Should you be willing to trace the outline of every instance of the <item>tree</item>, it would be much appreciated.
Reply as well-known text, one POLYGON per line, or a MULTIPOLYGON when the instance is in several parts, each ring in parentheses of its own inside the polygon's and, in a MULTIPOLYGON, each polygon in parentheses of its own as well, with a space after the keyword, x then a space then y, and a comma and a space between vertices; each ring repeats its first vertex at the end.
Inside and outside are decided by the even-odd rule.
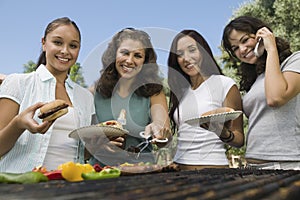
POLYGON ((24 67, 24 71, 22 72, 26 73, 29 73, 33 71, 35 71, 36 64, 31 60, 29 61, 28 62, 28 63, 23 65, 24 67))
MULTIPOLYGON (((82 75, 82 70, 81 72, 82 66, 81 68, 80 63, 77 63, 73 65, 70 70, 70 76, 71 80, 72 80, 82 86, 86 88, 88 86, 85 83, 84 77, 82 75)), ((37 64, 30 60, 27 64, 24 64, 24 73, 29 73, 33 71, 35 71, 36 65, 37 64)))

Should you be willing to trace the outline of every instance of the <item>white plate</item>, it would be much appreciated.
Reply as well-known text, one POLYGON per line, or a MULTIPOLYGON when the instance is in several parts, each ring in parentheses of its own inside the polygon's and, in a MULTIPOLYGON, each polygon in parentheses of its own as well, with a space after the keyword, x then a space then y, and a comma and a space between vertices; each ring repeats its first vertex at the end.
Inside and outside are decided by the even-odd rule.
POLYGON ((240 116, 243 112, 241 111, 231 111, 233 112, 228 112, 213 114, 212 115, 202 116, 198 118, 194 118, 184 121, 187 123, 191 125, 207 123, 208 122, 217 122, 215 121, 225 122, 231 120, 233 120, 240 116))
POLYGON ((104 136, 109 137, 115 137, 124 136, 125 134, 129 134, 127 130, 114 127, 104 126, 94 125, 89 126, 83 127, 73 130, 69 135, 70 138, 78 139, 79 140, 81 138, 87 138, 102 137, 104 136))

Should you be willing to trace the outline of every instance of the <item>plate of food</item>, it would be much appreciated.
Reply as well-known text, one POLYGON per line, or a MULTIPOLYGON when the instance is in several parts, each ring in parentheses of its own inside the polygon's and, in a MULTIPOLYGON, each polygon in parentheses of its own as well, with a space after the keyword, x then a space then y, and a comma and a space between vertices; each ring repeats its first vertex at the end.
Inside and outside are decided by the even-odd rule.
POLYGON ((82 127, 74 130, 70 133, 69 132, 69 137, 71 138, 78 139, 78 140, 82 138, 90 138, 101 137, 105 136, 109 138, 112 138, 121 137, 129 133, 128 132, 126 129, 123 129, 122 125, 118 122, 115 120, 110 120, 105 122, 104 122, 94 125, 82 127))
POLYGON ((231 110, 227 109, 228 110, 224 109, 227 111, 223 112, 211 111, 203 114, 199 117, 186 120, 185 122, 190 125, 201 124, 211 122, 224 122, 238 118, 243 112, 241 111, 236 111, 232 109, 231 110))
POLYGON ((126 162, 114 168, 121 170, 121 175, 127 175, 142 174, 155 173, 162 172, 166 172, 179 171, 180 170, 178 166, 179 165, 173 164, 165 165, 161 165, 148 162, 130 163, 126 162))

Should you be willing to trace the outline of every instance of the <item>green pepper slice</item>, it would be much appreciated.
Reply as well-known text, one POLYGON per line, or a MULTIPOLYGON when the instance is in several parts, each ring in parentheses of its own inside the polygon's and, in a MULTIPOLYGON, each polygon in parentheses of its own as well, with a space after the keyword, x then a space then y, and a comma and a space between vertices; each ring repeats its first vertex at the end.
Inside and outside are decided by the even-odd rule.
POLYGON ((33 183, 44 182, 48 181, 48 179, 45 175, 40 172, 35 172, 29 171, 31 172, 19 173, 0 173, 0 183, 19 183, 24 184, 33 183))
POLYGON ((104 169, 99 172, 94 172, 96 171, 86 173, 82 173, 82 178, 85 180, 95 180, 111 178, 116 178, 120 176, 121 175, 121 171, 119 169, 113 168, 107 168, 105 169, 104 169))

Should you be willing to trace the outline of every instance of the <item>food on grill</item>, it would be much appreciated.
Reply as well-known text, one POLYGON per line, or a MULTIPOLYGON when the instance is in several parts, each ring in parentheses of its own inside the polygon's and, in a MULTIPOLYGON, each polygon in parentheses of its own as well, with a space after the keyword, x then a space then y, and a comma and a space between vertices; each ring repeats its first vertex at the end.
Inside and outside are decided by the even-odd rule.
POLYGON ((208 116, 214 114, 229 112, 233 112, 234 110, 234 109, 227 107, 222 107, 215 109, 204 113, 200 116, 208 116))
POLYGON ((149 173, 165 172, 178 171, 180 170, 178 166, 178 165, 173 163, 165 166, 163 165, 155 164, 148 162, 130 163, 127 162, 115 167, 121 170, 121 174, 124 175, 138 174, 149 173))
POLYGON ((0 173, 0 183, 17 183, 24 184, 33 183, 44 182, 48 181, 48 178, 43 173, 39 172, 29 171, 31 172, 21 173, 0 173))
POLYGON ((123 127, 121 123, 115 120, 107 120, 109 121, 102 122, 96 125, 101 126, 106 126, 113 127, 121 129, 123 129, 123 127))
POLYGON ((121 174, 121 173, 120 169, 112 167, 104 167, 101 171, 97 172, 98 171, 93 171, 85 173, 82 173, 82 178, 85 180, 95 180, 111 178, 116 178, 120 176, 121 174))
POLYGON ((60 180, 64 179, 62 175, 62 171, 60 170, 54 170, 48 171, 45 167, 41 166, 37 166, 39 167, 36 167, 31 171, 35 172, 39 172, 43 174, 47 177, 48 177, 48 180, 60 180))
POLYGON ((87 173, 95 171, 94 167, 93 166, 89 164, 85 164, 75 163, 70 161, 62 164, 59 167, 58 165, 58 170, 60 170, 62 171, 62 175, 64 179, 70 182, 74 182, 83 181, 82 173, 87 173))
POLYGON ((40 112, 38 116, 43 122, 45 121, 49 121, 49 122, 54 120, 68 113, 68 105, 64 100, 60 100, 58 99, 51 102, 47 103, 40 108, 40 112))

